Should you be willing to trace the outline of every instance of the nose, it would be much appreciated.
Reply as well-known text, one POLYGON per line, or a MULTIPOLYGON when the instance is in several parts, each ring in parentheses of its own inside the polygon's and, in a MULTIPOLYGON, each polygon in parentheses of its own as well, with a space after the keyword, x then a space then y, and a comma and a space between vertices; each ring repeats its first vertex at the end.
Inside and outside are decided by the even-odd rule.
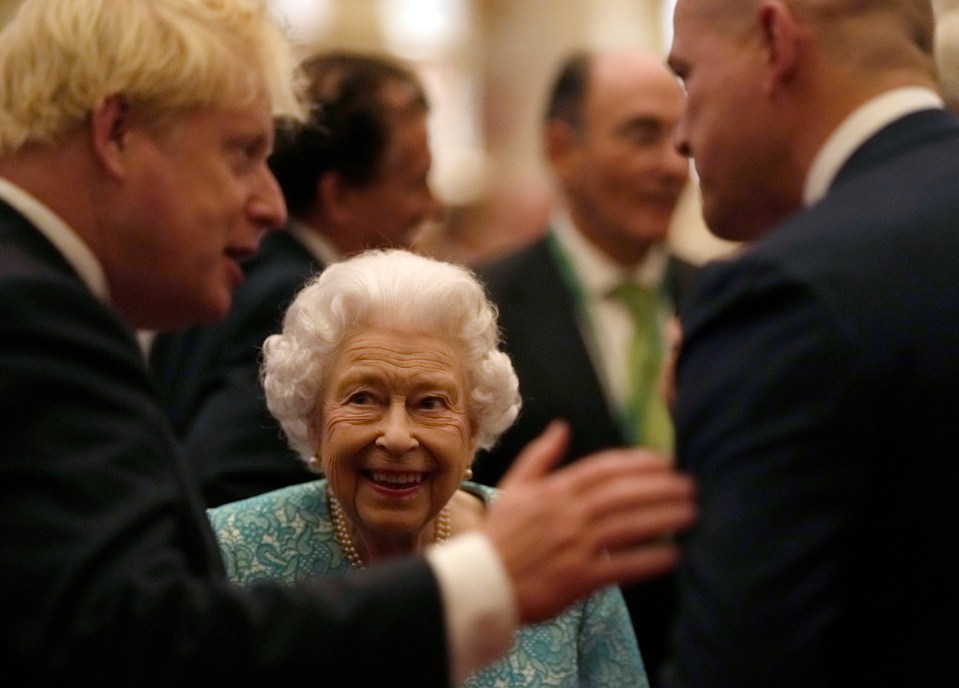
POLYGON ((689 176, 690 169, 690 164, 688 159, 685 155, 674 142, 668 142, 664 148, 662 161, 663 169, 667 176, 681 186, 686 182, 689 176))
POLYGON ((256 225, 266 229, 279 229, 287 222, 287 211, 285 201, 282 192, 276 179, 264 162, 257 178, 250 205, 250 215, 256 225))
MULTIPOLYGON (((691 147, 690 147, 686 131, 685 120, 685 116, 681 116, 673 131, 673 146, 679 155, 688 159, 692 157, 691 147)), ((688 162, 687 167, 688 170, 688 162)))
POLYGON ((419 446, 418 441, 412 431, 412 426, 403 400, 397 400, 389 405, 380 422, 379 433, 376 440, 376 446, 394 455, 401 455, 419 446))

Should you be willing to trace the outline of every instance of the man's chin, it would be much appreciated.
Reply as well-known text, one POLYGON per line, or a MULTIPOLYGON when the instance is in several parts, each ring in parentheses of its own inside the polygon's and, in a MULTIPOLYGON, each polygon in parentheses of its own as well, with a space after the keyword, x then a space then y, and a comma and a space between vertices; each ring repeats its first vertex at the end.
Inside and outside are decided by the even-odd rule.
POLYGON ((226 316, 232 303, 232 296, 228 293, 215 299, 205 300, 194 299, 181 302, 178 309, 175 302, 171 302, 170 306, 161 313, 157 313, 157 317, 152 319, 152 324, 146 326, 140 325, 140 329, 151 329, 158 332, 177 330, 198 326, 211 325, 221 322, 226 316))

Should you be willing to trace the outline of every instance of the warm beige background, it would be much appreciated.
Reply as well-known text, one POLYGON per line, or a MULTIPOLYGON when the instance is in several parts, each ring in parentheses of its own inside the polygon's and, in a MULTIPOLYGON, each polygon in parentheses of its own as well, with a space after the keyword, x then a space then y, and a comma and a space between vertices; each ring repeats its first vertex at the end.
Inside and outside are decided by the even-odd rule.
POLYGON ((0 22, 5 23, 19 4, 19 0, 0 0, 0 22))

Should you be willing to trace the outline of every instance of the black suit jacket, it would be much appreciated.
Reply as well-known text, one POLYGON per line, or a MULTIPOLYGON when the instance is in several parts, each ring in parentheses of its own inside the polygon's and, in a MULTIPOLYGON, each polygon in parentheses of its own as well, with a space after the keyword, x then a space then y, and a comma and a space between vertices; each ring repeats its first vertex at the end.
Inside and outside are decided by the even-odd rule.
POLYGON ((959 119, 944 111, 927 111, 904 117, 872 137, 846 164, 825 199, 783 223, 742 257, 708 269, 688 307, 678 371, 678 455, 681 466, 695 473, 700 485, 701 519, 687 542, 681 570, 682 609, 677 631, 677 687, 955 686, 959 675, 959 460, 959 119))
POLYGON ((368 573, 318 581, 298 590, 270 587, 241 591, 228 586, 193 475, 178 453, 134 336, 107 306, 95 299, 55 248, 20 216, 0 202, 0 505, 0 658, 6 674, 27 685, 169 686, 191 683, 258 686, 315 682, 327 685, 447 685, 445 642, 439 592, 427 563, 413 557, 368 573))
MULTIPOLYGON (((523 406, 516 423, 506 431, 497 446, 479 456, 473 467, 476 481, 487 484, 496 484, 525 445, 540 433, 552 419, 565 418, 571 426, 572 436, 566 463, 603 449, 627 444, 615 411, 608 404, 579 326, 576 303, 549 244, 550 238, 544 237, 529 246, 477 269, 499 311, 499 321, 505 340, 505 349, 510 356, 519 379, 523 406)), ((666 655, 675 599, 672 576, 665 576, 641 584, 623 587, 623 591, 647 670, 654 685, 659 668, 666 655)), ((680 303, 685 290, 695 277, 698 268, 671 255, 666 277, 666 287, 675 304, 680 303)))
POLYGON ((222 323, 157 335, 151 349, 150 364, 160 382, 162 401, 183 449, 199 476, 206 505, 214 506, 316 478, 287 444, 279 425, 268 412, 259 379, 260 352, 266 337, 279 331, 285 309, 308 279, 322 268, 307 250, 285 230, 265 236, 258 255, 244 264, 245 281, 236 291, 230 312, 222 323))

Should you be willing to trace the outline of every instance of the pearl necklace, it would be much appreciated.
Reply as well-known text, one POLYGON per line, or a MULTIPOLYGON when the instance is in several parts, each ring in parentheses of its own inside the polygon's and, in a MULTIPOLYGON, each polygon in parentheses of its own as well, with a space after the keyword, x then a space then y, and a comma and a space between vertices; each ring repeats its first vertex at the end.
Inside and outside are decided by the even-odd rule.
MULTIPOLYGON (((364 569, 366 564, 353 541, 347 518, 339 502, 327 485, 327 495, 335 540, 343 552, 349 564, 356 569, 364 569)), ((449 506, 445 506, 437 516, 436 527, 433 543, 440 544, 447 541, 451 535, 451 518, 449 506)))

